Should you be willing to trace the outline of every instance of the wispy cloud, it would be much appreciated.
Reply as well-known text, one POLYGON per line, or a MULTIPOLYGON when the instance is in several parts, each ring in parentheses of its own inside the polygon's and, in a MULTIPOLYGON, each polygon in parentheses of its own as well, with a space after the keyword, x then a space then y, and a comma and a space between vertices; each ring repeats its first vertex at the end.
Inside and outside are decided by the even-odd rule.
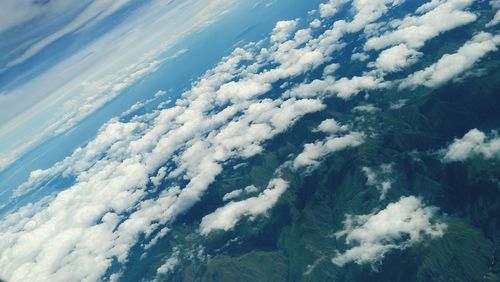
POLYGON ((142 7, 130 16, 129 20, 112 31, 99 38, 91 44, 58 64, 53 68, 24 84, 0 95, 0 118, 4 121, 0 128, 0 135, 10 137, 11 141, 6 141, 0 149, 0 170, 9 165, 23 154, 48 138, 66 131, 107 103, 143 77, 157 70, 164 61, 183 54, 184 50, 167 59, 162 55, 175 43, 217 19, 232 5, 233 1, 217 1, 204 6, 202 2, 181 3, 174 7, 158 2, 142 7), (149 33, 153 31, 147 38, 141 38, 145 33, 149 33))
MULTIPOLYGON (((78 31, 80 29, 94 25, 122 8, 128 4, 131 0, 121 0, 117 1, 107 0, 102 1, 94 1, 89 3, 85 8, 77 17, 57 31, 47 36, 33 44, 19 56, 8 62, 5 67, 9 68, 19 64, 27 60, 38 53, 50 44, 63 37, 68 34, 78 31)), ((31 2, 21 9, 35 10, 44 9, 42 5, 31 2)), ((5 13, 11 13, 18 14, 18 9, 6 10, 5 13)), ((18 21, 16 25, 28 20, 23 19, 18 21)))

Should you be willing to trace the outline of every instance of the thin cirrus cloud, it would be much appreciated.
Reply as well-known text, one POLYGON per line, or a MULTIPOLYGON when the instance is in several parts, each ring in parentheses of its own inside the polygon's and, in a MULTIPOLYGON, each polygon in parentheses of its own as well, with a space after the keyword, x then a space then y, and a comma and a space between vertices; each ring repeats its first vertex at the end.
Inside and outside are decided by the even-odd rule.
POLYGON ((4 122, 0 126, 0 135, 5 136, 0 142, 0 170, 6 167, 25 153, 48 138, 65 132, 118 95, 126 88, 145 76, 157 70, 161 63, 168 58, 161 57, 163 53, 180 40, 220 18, 235 3, 230 0, 218 1, 199 1, 180 3, 169 5, 160 1, 155 1, 136 10, 128 20, 42 74, 14 89, 3 92, 0 96, 0 118, 4 122), (142 38, 145 33, 149 34, 148 38, 142 38))
MULTIPOLYGON (((55 32, 47 36, 33 44, 19 56, 6 64, 5 68, 9 68, 22 63, 35 55, 52 43, 68 34, 78 31, 80 29, 94 25, 127 5, 131 0, 120 0, 118 1, 106 0, 104 1, 94 1, 88 4, 78 16, 63 27, 55 32)), ((16 7, 14 10, 8 9, 4 12, 18 14, 18 9, 39 10, 44 8, 42 5, 34 3, 23 3, 25 7, 16 7)), ((18 17, 20 18, 14 21, 14 26, 22 23, 28 20, 22 17, 18 17)), ((38 13, 32 11, 34 17, 38 13)))

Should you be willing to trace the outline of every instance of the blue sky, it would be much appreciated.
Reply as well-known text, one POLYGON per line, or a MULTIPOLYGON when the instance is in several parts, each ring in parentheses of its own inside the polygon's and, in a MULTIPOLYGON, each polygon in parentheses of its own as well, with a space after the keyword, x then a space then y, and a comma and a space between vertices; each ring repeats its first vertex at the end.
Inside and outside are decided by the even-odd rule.
POLYGON ((215 22, 232 8, 235 1, 228 0, 212 1, 83 1, 71 6, 67 1, 8 1, 3 4, 0 26, 0 50, 10 50, 0 57, 0 148, 0 170, 46 139, 69 130, 81 120, 117 96, 126 88, 157 69, 166 58, 165 53, 174 45, 191 34, 215 22))

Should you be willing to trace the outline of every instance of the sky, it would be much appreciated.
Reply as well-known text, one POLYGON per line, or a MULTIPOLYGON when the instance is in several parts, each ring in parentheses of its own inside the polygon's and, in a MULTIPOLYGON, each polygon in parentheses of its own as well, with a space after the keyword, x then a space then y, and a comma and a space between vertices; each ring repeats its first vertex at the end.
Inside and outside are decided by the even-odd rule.
MULTIPOLYGON (((404 0, 330 0, 304 11, 302 17, 288 17, 277 20, 261 39, 231 46, 230 51, 190 83, 175 100, 132 116, 143 104, 134 104, 123 119, 118 117, 107 120, 93 137, 65 158, 44 169, 32 170, 27 180, 16 188, 4 205, 15 203, 31 194, 45 189, 56 180, 62 180, 56 189, 29 203, 23 203, 5 215, 0 223, 0 276, 12 281, 29 281, 40 277, 56 281, 98 280, 107 275, 118 278, 121 271, 111 274, 107 271, 117 265, 125 265, 131 250, 143 238, 146 242, 140 248, 154 245, 156 236, 164 236, 177 217, 194 206, 226 167, 240 165, 266 150, 266 142, 285 132, 304 116, 326 110, 326 99, 350 100, 368 91, 383 89, 406 91, 420 87, 436 88, 467 72, 478 62, 499 49, 500 36, 492 31, 493 23, 469 36, 455 49, 434 59, 415 71, 410 69, 425 56, 423 46, 444 33, 478 21, 479 15, 471 10, 473 0, 424 1, 414 10, 394 21, 389 13, 405 4, 404 0), (366 71, 345 77, 333 55, 345 49, 348 38, 355 34, 363 40, 347 59, 366 64, 366 71), (406 71, 410 73, 400 79, 390 75, 406 71), (345 7, 346 18, 335 17, 345 7), (312 73, 320 73, 313 80, 307 76, 312 73)), ((12 82, 2 83, 0 102, 0 157, 4 168, 25 152, 56 134, 63 134, 137 82, 158 70, 161 65, 180 56, 190 56, 189 49, 170 50, 180 41, 233 13, 237 2, 226 0, 148 1, 138 4, 126 1, 86 2, 77 7, 65 5, 65 1, 33 2, 8 2, 13 11, 23 4, 22 14, 10 14, 2 20, 2 48, 15 45, 21 48, 2 57, 2 76, 12 82), (46 23, 36 40, 11 37, 15 28, 27 28, 42 17, 56 18, 52 13, 68 15, 46 23), (22 69, 35 69, 30 74, 22 69)), ((334 234, 340 240, 344 239, 351 248, 330 259, 339 267, 347 263, 375 263, 392 249, 404 249, 420 242, 424 237, 439 238, 446 232, 446 225, 434 219, 439 210, 416 196, 408 196, 387 204, 369 214, 347 215, 343 227, 334 234)), ((304 145, 303 151, 281 164, 264 187, 242 187, 224 198, 229 201, 203 215, 197 233, 206 237, 215 231, 230 231, 244 218, 252 220, 270 210, 289 186, 282 173, 286 170, 303 173, 313 170, 329 155, 364 143, 369 134, 351 124, 341 124, 333 119, 325 119, 313 130, 320 138, 304 145), (245 199, 233 200, 239 195, 245 195, 245 199)), ((464 136, 450 141, 449 148, 443 148, 443 162, 459 161, 475 155, 497 158, 499 149, 497 133, 472 130, 464 136)), ((383 164, 376 168, 363 168, 368 185, 377 188, 381 201, 391 186, 391 164, 383 164)), ((252 11, 274 5, 276 1, 262 1, 246 7, 252 11)), ((370 113, 381 109, 364 104, 352 109, 357 113, 370 113)), ((166 98, 166 91, 158 91, 154 96, 166 98)), ((168 270, 172 261, 168 262, 158 273, 168 270)))
POLYGON ((26 152, 50 137, 66 132, 83 119, 117 96, 126 88, 157 69, 167 59, 166 52, 182 39, 211 24, 233 7, 235 1, 227 0, 205 1, 82 1, 75 5, 69 5, 67 1, 6 1, 1 13, 5 13, 0 23, 0 50, 5 50, 0 61, 0 159, 0 171, 26 152))

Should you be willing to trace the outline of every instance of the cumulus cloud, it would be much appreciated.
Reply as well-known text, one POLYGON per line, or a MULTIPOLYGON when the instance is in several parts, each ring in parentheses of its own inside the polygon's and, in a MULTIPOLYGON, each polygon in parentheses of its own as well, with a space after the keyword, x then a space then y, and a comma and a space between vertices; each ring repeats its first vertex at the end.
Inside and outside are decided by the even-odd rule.
POLYGON ((343 229, 335 234, 338 239, 345 237, 345 243, 350 247, 343 253, 338 253, 331 261, 338 266, 342 266, 347 263, 354 262, 358 264, 376 263, 382 260, 387 253, 393 250, 402 250, 412 246, 428 238, 440 238, 444 233, 446 228, 446 224, 437 222, 434 218, 438 208, 425 206, 420 199, 413 196, 403 197, 398 201, 391 203, 381 210, 370 214, 353 216, 354 215, 347 215, 345 220, 343 229))
POLYGON ((319 165, 323 159, 332 153, 342 150, 347 148, 356 147, 363 143, 364 137, 363 133, 356 132, 352 132, 340 137, 334 136, 329 136, 323 140, 317 141, 314 143, 305 144, 304 149, 294 160, 292 164, 293 169, 297 170, 301 168, 313 169, 319 165))
POLYGON ((318 19, 316 19, 310 22, 310 26, 313 28, 319 28, 321 25, 321 21, 318 19))
POLYGON ((362 167, 362 170, 366 177, 367 178, 366 185, 375 187, 380 193, 380 201, 386 198, 387 193, 392 186, 393 182, 391 175, 393 171, 393 164, 383 164, 378 167, 374 168, 368 167, 362 167))
POLYGON ((441 33, 472 22, 476 20, 477 16, 474 13, 464 10, 473 3, 473 0, 450 0, 448 1, 434 1, 424 4, 418 11, 427 13, 419 16, 408 16, 401 20, 395 20, 392 24, 396 26, 395 30, 389 31, 378 37, 369 38, 365 45, 365 50, 378 50, 389 46, 403 43, 410 48, 414 49, 422 47, 426 41, 437 36, 441 33), (438 21, 435 19, 441 19, 438 21))
POLYGON ((346 131, 350 128, 349 127, 345 125, 341 125, 334 119, 327 119, 323 121, 322 121, 318 127, 317 130, 331 135, 340 132, 346 131))
POLYGON ((337 13, 338 9, 344 4, 348 1, 345 0, 330 0, 326 3, 320 4, 319 9, 321 18, 322 17, 323 18, 330 17, 337 13))
POLYGON ((223 197, 223 201, 227 201, 238 197, 243 194, 243 189, 237 189, 225 194, 223 197))
POLYGON ((497 50, 497 45, 500 44, 500 36, 482 32, 475 36, 458 49, 456 53, 443 55, 438 61, 425 69, 411 74, 408 78, 404 79, 400 85, 400 89, 409 88, 415 88, 421 85, 428 87, 439 87, 472 67, 477 62, 490 52, 497 50))
POLYGON ((353 55, 352 53, 351 60, 363 62, 367 60, 368 58, 369 60, 369 56, 367 54, 363 53, 354 53, 353 55))
POLYGON ((295 97, 317 97, 315 96, 326 97, 335 96, 342 99, 349 99, 363 91, 387 88, 390 85, 381 78, 370 75, 365 76, 355 76, 351 78, 343 77, 337 80, 330 76, 329 76, 324 79, 316 79, 309 83, 303 83, 288 91, 285 95, 295 97))
POLYGON ((296 28, 298 23, 297 20, 291 20, 287 21, 278 21, 272 32, 270 39, 273 42, 282 42, 289 38, 289 37, 296 28))
POLYGON ((443 162, 451 162, 464 161, 472 157, 480 156, 486 159, 500 158, 500 137, 498 137, 496 132, 493 132, 488 136, 483 132, 477 129, 472 129, 463 136, 462 138, 456 139, 445 149, 445 153, 443 157, 443 162))
POLYGON ((227 193, 223 196, 223 201, 227 201, 232 200, 235 198, 237 198, 244 194, 248 194, 260 191, 258 189, 258 188, 253 185, 249 185, 243 189, 237 189, 227 193))
POLYGON ((247 217, 251 220, 257 216, 263 214, 273 207, 280 197, 288 187, 288 183, 282 179, 278 178, 270 180, 268 187, 261 193, 255 197, 248 198, 244 200, 236 202, 231 202, 209 214, 204 217, 203 218, 200 224, 200 233, 206 235, 215 230, 222 230, 227 231, 233 228, 242 217, 247 217))
POLYGON ((383 71, 392 72, 398 71, 416 62, 423 54, 412 49, 410 49, 404 44, 399 44, 399 45, 392 47, 381 52, 379 56, 374 63, 369 65, 383 71))

